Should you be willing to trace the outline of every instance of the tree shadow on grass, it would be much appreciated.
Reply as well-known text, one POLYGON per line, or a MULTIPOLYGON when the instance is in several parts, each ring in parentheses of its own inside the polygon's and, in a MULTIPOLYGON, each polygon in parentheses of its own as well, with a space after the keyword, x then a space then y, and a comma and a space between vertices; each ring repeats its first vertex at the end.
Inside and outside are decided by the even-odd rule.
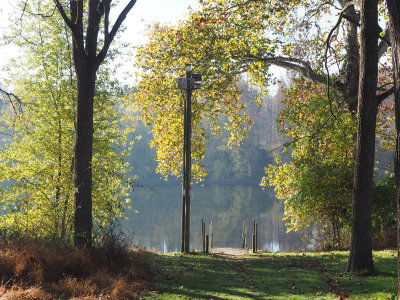
POLYGON ((298 297, 303 298, 314 298, 320 296, 326 296, 330 297, 356 295, 368 299, 369 295, 374 295, 378 293, 385 293, 389 296, 396 292, 396 273, 387 270, 396 266, 395 258, 379 257, 376 263, 378 270, 385 265, 384 272, 375 276, 362 279, 342 271, 347 258, 347 253, 331 253, 318 255, 312 254, 269 254, 244 257, 193 255, 152 255, 156 265, 154 281, 154 288, 161 297, 170 298, 234 299, 261 299, 298 297))

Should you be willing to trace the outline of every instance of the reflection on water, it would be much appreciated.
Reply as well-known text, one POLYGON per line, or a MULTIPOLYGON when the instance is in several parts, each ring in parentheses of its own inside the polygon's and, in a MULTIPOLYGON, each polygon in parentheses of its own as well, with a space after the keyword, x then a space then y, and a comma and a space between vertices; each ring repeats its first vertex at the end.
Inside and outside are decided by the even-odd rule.
MULTIPOLYGON (((275 251, 293 251, 301 248, 301 237, 295 233, 287 233, 282 219, 283 213, 282 205, 273 196, 272 191, 263 191, 259 186, 231 185, 196 185, 192 186, 191 209, 191 241, 190 248, 198 250, 202 248, 201 239, 201 219, 206 222, 206 234, 209 230, 209 225, 212 221, 213 241, 214 247, 231 247, 240 248, 243 240, 243 229, 245 224, 247 234, 247 246, 251 248, 252 220, 256 219, 258 226, 258 245, 262 250, 275 251)), ((181 216, 182 204, 181 187, 179 183, 164 182, 154 187, 159 195, 150 189, 141 188, 136 190, 133 195, 135 209, 139 210, 138 214, 130 213, 129 220, 124 223, 124 229, 131 235, 134 245, 156 250, 162 253, 175 252, 180 251, 181 239, 181 216)))

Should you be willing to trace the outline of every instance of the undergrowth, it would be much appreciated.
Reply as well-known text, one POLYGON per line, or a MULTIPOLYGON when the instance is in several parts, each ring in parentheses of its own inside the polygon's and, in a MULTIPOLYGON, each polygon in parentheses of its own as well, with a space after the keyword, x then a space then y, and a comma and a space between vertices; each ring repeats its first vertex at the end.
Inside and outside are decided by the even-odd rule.
POLYGON ((149 279, 152 275, 147 252, 143 250, 131 250, 125 247, 117 246, 88 249, 78 249, 55 242, 49 243, 40 243, 36 241, 4 241, 0 242, 0 299, 7 299, 127 299, 135 299, 149 288, 149 279))

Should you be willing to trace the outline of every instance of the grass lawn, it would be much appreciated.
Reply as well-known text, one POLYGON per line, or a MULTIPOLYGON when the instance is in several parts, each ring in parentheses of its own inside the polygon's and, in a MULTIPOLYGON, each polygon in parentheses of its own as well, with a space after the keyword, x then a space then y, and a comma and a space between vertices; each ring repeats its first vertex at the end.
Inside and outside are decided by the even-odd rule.
POLYGON ((145 299, 289 299, 308 299, 312 298, 327 299, 394 299, 397 291, 397 252, 392 250, 374 252, 374 258, 376 274, 372 276, 360 276, 343 272, 349 252, 310 253, 265 253, 238 257, 205 255, 197 252, 189 255, 174 254, 164 255, 152 254, 151 258, 155 264, 154 271, 155 275, 152 290, 141 297, 145 299))

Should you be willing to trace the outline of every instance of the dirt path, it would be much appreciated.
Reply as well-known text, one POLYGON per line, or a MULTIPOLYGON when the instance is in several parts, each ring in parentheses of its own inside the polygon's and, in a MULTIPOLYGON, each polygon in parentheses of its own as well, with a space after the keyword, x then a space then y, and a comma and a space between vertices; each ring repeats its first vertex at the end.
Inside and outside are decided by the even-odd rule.
POLYGON ((247 249, 235 248, 211 248, 210 251, 211 254, 226 255, 236 256, 245 255, 249 253, 249 250, 247 249))

